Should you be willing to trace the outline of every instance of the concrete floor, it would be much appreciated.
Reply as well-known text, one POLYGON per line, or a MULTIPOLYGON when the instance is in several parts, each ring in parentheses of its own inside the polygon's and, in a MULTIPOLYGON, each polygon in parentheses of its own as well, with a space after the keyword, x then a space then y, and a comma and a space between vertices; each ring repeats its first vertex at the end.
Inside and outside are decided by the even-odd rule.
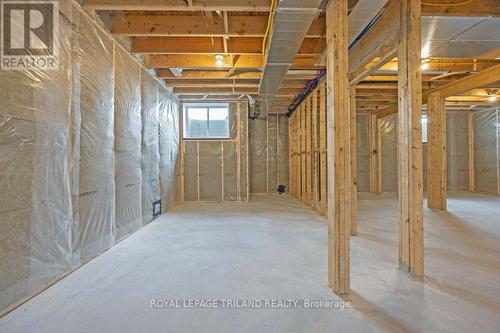
POLYGON ((188 309, 151 309, 151 299, 288 299, 339 300, 327 287, 327 221, 288 196, 256 196, 250 204, 183 204, 133 235, 4 317, 0 319, 0 332, 253 332, 500 332, 500 198, 458 193, 450 197, 448 213, 425 209, 425 244, 426 276, 424 282, 414 281, 397 270, 398 248, 397 202, 394 195, 376 196, 361 193, 359 200, 359 235, 351 238, 352 307, 348 309, 188 309))

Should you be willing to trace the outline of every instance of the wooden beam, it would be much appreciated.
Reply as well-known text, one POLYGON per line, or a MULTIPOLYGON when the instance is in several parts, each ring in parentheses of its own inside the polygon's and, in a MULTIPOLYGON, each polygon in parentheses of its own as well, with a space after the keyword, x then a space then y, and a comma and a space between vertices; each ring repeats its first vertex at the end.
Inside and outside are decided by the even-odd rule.
MULTIPOLYGON (((143 54, 198 54, 213 55, 217 54, 248 55, 262 55, 262 37, 233 37, 227 41, 227 50, 225 50, 224 41, 225 37, 144 37, 140 38, 138 37, 133 39, 131 52, 143 54)), ((297 54, 300 55, 319 55, 327 42, 324 38, 305 38, 297 54)))
POLYGON ((220 0, 214 1, 192 0, 190 5, 183 0, 86 0, 82 7, 87 10, 113 10, 146 11, 253 11, 264 12, 269 11, 270 4, 270 0, 220 0))
POLYGON ((434 92, 439 91, 442 98, 447 98, 446 97, 459 94, 475 88, 479 88, 486 85, 499 81, 500 77, 500 64, 497 64, 481 71, 475 74, 470 75, 450 82, 437 88, 432 90, 425 94, 423 98, 423 102, 425 102, 430 93, 434 92))
POLYGON ((446 210, 447 192, 447 171, 446 138, 446 116, 445 101, 438 92, 430 94, 427 106, 428 125, 427 156, 428 202, 428 207, 442 210, 446 210))
MULTIPOLYGON (((115 18, 111 31, 112 35, 125 36, 140 36, 159 37, 159 36, 170 37, 263 37, 267 27, 268 15, 227 15, 228 31, 225 30, 224 19, 217 17, 213 17, 213 24, 207 25, 202 15, 134 15, 119 16, 115 18)), ((324 17, 320 17, 314 21, 306 34, 306 37, 315 38, 319 38, 324 36, 324 17)))
POLYGON ((176 77, 171 73, 169 69, 161 68, 157 70, 157 77, 164 79, 176 80, 189 79, 205 80, 222 79, 231 79, 235 78, 242 79, 260 79, 261 73, 259 69, 250 71, 246 71, 236 72, 233 76, 229 76, 229 72, 226 70, 182 70, 182 76, 176 77))
POLYGON ((399 255, 400 269, 416 278, 422 278, 424 273, 423 240, 423 178, 421 116, 421 103, 422 95, 420 66, 421 42, 421 29, 420 0, 401 0, 400 21, 400 29, 398 47, 398 56, 399 64, 398 79, 399 111, 398 168, 399 184, 398 189, 400 213, 400 230, 399 255))
POLYGON ((399 11, 400 5, 399 0, 390 0, 385 9, 382 15, 374 25, 349 51, 349 69, 351 84, 356 84, 371 73, 381 67, 395 57, 397 46, 397 36, 399 24, 399 11), (369 63, 376 59, 374 63, 369 63))
MULTIPOLYGON (((264 65, 262 56, 243 56, 234 57, 233 62, 230 56, 224 56, 222 66, 217 66, 215 63, 215 59, 213 56, 205 55, 149 55, 147 62, 147 67, 152 68, 170 68, 174 67, 178 68, 203 69, 229 69, 233 68, 240 69, 261 69, 264 65)), ((320 67, 315 66, 315 61, 313 57, 299 57, 301 56, 295 58, 291 69, 320 69, 320 67)))
POLYGON ((357 235, 357 163, 356 148, 357 142, 356 137, 357 133, 356 128, 357 125, 356 120, 356 86, 352 84, 349 88, 349 95, 350 131, 350 164, 351 184, 350 193, 351 197, 350 203, 351 213, 350 219, 351 223, 350 230, 350 235, 357 235))
POLYGON ((327 78, 328 100, 327 104, 328 172, 328 227, 329 247, 328 252, 329 274, 329 285, 335 293, 342 295, 350 293, 350 275, 349 240, 351 220, 351 210, 350 203, 351 199, 350 154, 350 126, 348 65, 347 0, 331 0, 327 11, 327 78))

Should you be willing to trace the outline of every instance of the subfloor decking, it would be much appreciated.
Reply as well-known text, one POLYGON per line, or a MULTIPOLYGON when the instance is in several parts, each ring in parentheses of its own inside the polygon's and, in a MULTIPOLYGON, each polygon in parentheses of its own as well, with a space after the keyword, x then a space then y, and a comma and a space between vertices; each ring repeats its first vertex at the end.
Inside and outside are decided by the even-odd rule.
POLYGON ((397 201, 394 195, 376 195, 361 194, 359 201, 359 235, 351 238, 352 309, 151 309, 151 299, 252 299, 339 300, 327 287, 327 227, 325 219, 288 196, 258 195, 248 204, 212 204, 186 203, 131 236, 0 320, 0 332, 271 332, 500 332, 500 198, 468 194, 454 194, 448 202, 450 212, 439 212, 425 209, 425 250, 426 276, 424 282, 411 280, 397 269, 398 245, 397 201))

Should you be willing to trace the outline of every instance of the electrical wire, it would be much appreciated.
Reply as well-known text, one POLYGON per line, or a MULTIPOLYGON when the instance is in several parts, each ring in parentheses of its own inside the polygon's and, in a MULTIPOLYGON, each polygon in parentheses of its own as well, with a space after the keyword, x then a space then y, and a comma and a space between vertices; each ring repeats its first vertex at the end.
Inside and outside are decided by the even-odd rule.
POLYGON ((474 0, 467 0, 460 3, 445 3, 447 4, 441 3, 433 3, 421 2, 421 4, 426 6, 441 7, 450 7, 465 5, 474 2, 474 0))
POLYGON ((272 0, 269 13, 268 21, 265 33, 263 38, 262 47, 262 55, 264 55, 266 50, 266 47, 267 39, 272 23, 273 23, 275 10, 276 4, 276 0, 272 0))

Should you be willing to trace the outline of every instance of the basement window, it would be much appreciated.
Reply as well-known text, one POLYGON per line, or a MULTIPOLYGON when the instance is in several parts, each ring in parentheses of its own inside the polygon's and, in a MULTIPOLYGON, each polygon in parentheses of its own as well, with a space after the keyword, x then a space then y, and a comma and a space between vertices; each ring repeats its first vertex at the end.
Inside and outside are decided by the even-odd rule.
POLYGON ((229 139, 229 105, 226 103, 207 104, 199 103, 188 103, 184 105, 184 112, 183 116, 184 133, 183 135, 184 139, 229 139))

